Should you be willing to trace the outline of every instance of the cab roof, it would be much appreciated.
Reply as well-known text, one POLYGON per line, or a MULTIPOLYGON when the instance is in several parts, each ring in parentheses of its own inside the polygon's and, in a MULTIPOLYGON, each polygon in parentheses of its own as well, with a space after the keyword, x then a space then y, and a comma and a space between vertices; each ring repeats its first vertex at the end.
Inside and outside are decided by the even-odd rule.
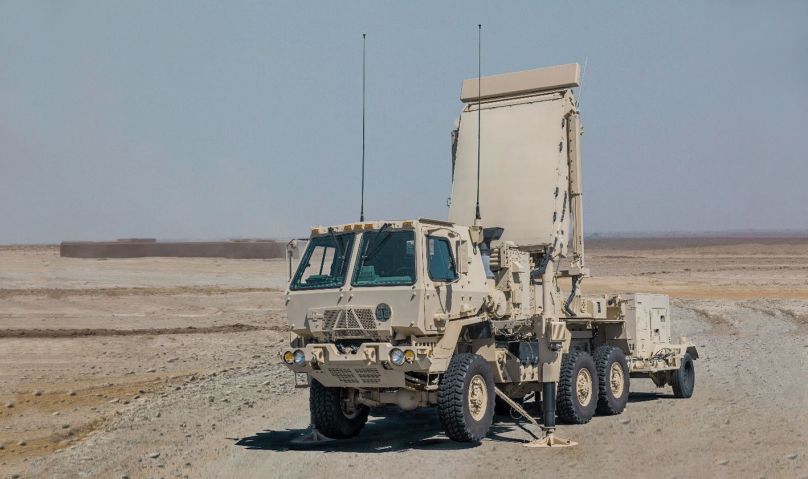
POLYGON ((389 224, 389 228, 400 229, 407 229, 414 228, 420 224, 427 224, 452 227, 457 225, 450 222, 425 218, 419 218, 408 220, 386 220, 368 221, 342 224, 327 226, 316 226, 312 227, 312 235, 315 235, 327 232, 331 229, 335 232, 359 231, 380 229, 385 224, 389 224))

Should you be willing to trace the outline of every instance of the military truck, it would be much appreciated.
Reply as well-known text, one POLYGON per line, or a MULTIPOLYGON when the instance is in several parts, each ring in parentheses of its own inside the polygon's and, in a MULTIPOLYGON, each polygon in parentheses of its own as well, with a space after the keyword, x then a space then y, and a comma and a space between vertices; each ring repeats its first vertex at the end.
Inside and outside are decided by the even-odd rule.
MULTIPOLYGON (((361 432, 371 407, 394 404, 404 410, 433 406, 448 438, 469 443, 485 438, 496 412, 514 406, 523 414, 520 401, 531 394, 541 406, 543 427, 552 434, 557 418, 566 423, 585 424, 596 414, 618 415, 626 408, 631 378, 648 377, 659 387, 671 384, 675 397, 686 398, 693 394, 696 347, 683 338, 672 343, 669 297, 656 294, 583 295, 582 283, 589 274, 584 254, 580 137, 582 129, 573 89, 581 83, 578 63, 465 80, 461 90, 462 111, 452 130, 452 188, 448 220, 419 219, 370 221, 315 227, 284 295, 292 339, 281 357, 291 370, 310 379, 310 411, 314 427, 329 438, 349 438, 361 432), (483 215, 474 213, 479 204, 483 215)), ((548 433, 545 445, 556 445, 548 433)))

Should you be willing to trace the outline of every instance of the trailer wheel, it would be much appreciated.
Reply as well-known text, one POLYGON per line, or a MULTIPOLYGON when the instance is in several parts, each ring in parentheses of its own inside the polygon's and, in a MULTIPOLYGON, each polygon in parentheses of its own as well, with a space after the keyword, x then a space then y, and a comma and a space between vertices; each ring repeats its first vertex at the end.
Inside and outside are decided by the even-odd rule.
POLYGON ((685 353, 680 366, 672 375, 671 382, 673 389, 674 396, 677 398, 690 398, 693 394, 695 383, 695 378, 694 361, 689 353, 685 353))
POLYGON ((600 414, 607 415, 613 415, 620 414, 625 409, 629 394, 629 374, 628 365, 623 351, 619 348, 608 345, 602 345, 595 350, 594 359, 597 371, 599 388, 598 399, 596 411, 600 414))
POLYGON ((489 365, 481 356, 470 353, 461 353, 454 356, 442 378, 438 390, 437 407, 440 421, 448 437, 457 442, 477 442, 486 436, 493 421, 495 398, 493 374, 489 365))
POLYGON ((329 388, 312 379, 310 389, 310 411, 313 424, 322 434, 334 439, 343 439, 356 436, 367 422, 369 411, 367 406, 355 403, 350 395, 354 391, 347 388, 329 388))
POLYGON ((576 350, 564 355, 562 359, 560 377, 557 390, 557 416, 564 422, 572 424, 584 424, 590 421, 596 411, 598 388, 598 380, 597 371, 592 357, 585 351, 576 350))

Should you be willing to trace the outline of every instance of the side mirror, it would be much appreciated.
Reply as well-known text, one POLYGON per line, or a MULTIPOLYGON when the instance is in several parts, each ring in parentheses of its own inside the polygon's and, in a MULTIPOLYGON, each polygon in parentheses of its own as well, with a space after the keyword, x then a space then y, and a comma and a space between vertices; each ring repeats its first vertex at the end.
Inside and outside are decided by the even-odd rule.
POLYGON ((285 257, 288 267, 287 280, 290 281, 292 277, 292 259, 297 249, 296 240, 292 238, 287 244, 285 250, 285 257))
POLYGON ((287 279, 291 282, 294 267, 293 262, 294 259, 299 259, 301 251, 302 242, 304 246, 307 243, 308 239, 292 239, 287 243, 285 251, 285 256, 288 267, 287 279))

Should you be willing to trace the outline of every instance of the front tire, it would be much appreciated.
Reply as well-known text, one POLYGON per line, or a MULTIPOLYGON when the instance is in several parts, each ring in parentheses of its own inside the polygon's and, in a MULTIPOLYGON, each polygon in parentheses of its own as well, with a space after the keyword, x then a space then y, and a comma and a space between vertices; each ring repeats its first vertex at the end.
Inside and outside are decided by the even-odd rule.
POLYGON ((679 368, 673 374, 671 380, 674 396, 677 398, 690 398, 693 394, 695 383, 695 377, 694 362, 689 353, 685 353, 679 368))
POLYGON ((490 366, 481 356, 469 353, 461 353, 454 356, 441 380, 438 390, 438 413, 440 421, 448 437, 457 442, 478 442, 487 435, 493 420, 495 404, 494 379, 490 366))
POLYGON ((596 348, 594 355, 594 361, 597 370, 599 389, 596 412, 603 415, 616 415, 622 413, 627 404, 629 395, 629 371, 625 355, 621 349, 607 344, 596 348))
POLYGON ((589 422, 594 415, 597 405, 598 383, 597 373, 593 359, 586 351, 574 350, 563 356, 559 381, 557 391, 557 416, 561 421, 571 424, 584 424, 589 422))
POLYGON ((321 433, 333 439, 344 439, 357 436, 368 420, 369 407, 348 401, 351 390, 346 388, 329 388, 312 379, 310 389, 310 411, 313 424, 321 433))

